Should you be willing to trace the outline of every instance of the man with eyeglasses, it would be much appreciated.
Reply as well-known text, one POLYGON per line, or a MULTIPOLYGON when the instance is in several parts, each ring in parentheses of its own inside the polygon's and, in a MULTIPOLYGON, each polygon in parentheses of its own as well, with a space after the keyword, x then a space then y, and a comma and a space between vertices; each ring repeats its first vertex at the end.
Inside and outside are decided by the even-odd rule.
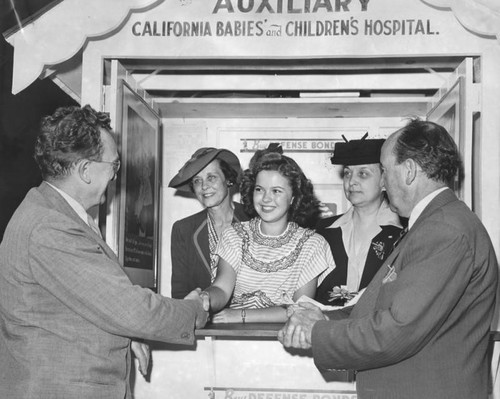
POLYGON ((102 238, 97 227, 87 211, 104 202, 107 185, 115 178, 120 167, 119 155, 112 134, 109 117, 87 106, 83 107, 66 107, 57 109, 53 115, 43 118, 35 150, 35 156, 44 180, 40 186, 30 190, 10 221, 0 248, 0 398, 130 398, 131 348, 139 359, 140 371, 146 375, 149 361, 149 348, 135 339, 141 339, 186 344, 194 343, 194 329, 203 327, 207 318, 197 291, 190 292, 184 300, 166 298, 147 289, 132 285, 113 252, 102 238))

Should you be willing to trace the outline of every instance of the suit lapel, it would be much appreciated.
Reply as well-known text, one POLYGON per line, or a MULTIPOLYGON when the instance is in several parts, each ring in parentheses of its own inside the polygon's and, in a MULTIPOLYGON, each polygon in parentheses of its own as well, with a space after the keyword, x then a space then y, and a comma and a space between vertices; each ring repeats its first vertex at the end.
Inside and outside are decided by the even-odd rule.
MULTIPOLYGON (((208 216, 206 208, 205 211, 200 214, 199 225, 196 229, 193 234, 193 244, 197 255, 203 264, 210 276, 212 275, 212 272, 210 264, 210 253, 208 235, 208 224, 207 220, 208 216)), ((241 222, 240 218, 238 215, 239 211, 238 210, 241 205, 234 203, 235 207, 234 209, 232 223, 241 222)), ((244 213, 241 214, 245 215, 244 213)))
POLYGON ((441 208, 451 202, 459 200, 451 189, 446 189, 440 193, 434 198, 432 200, 425 208, 421 214, 417 219, 414 224, 409 231, 408 234, 409 236, 422 222, 424 220, 437 210, 441 208))
MULTIPOLYGON (((459 200, 457 198, 451 189, 447 189, 440 193, 434 198, 431 201, 424 209, 408 232, 397 246, 394 251, 395 255, 399 254, 406 246, 408 242, 410 242, 412 236, 418 229, 421 224, 437 210, 441 209, 445 205, 453 201, 459 200)), ((396 269, 400 270, 402 265, 398 264, 396 269)))
POLYGON ((208 234, 208 229, 206 213, 204 213, 205 216, 198 227, 194 232, 193 237, 193 241, 194 247, 198 256, 202 262, 207 271, 211 276, 210 257, 208 234))
POLYGON ((436 211, 448 203, 458 200, 452 190, 448 189, 437 195, 427 206, 415 222, 404 238, 401 242, 388 257, 368 286, 351 313, 351 318, 356 318, 363 317, 374 309, 380 289, 384 283, 384 279, 388 277, 391 272, 397 273, 395 279, 401 270, 401 263, 397 261, 401 252, 403 252, 408 242, 410 242, 412 234, 418 229, 422 222, 436 211))
POLYGON ((85 227, 85 230, 94 235, 96 234, 93 231, 79 216, 63 197, 54 189, 50 185, 45 182, 41 182, 43 183, 39 186, 39 190, 43 195, 46 198, 52 203, 54 208, 65 215, 70 218, 77 223, 85 227))
POLYGON ((360 288, 366 287, 376 274, 380 268, 385 262, 390 255, 392 247, 392 242, 391 237, 399 233, 397 227, 393 226, 381 226, 381 231, 371 240, 360 283, 360 288), (372 266, 377 264, 381 265, 378 267, 372 266), (381 259, 382 264, 378 263, 381 259))
POLYGON ((391 271, 394 266, 395 261, 398 257, 401 250, 401 246, 397 246, 382 265, 369 284, 353 309, 350 316, 352 318, 359 318, 364 316, 374 309, 380 289, 383 285, 383 281, 391 271))
POLYGON ((347 275, 348 257, 345 248, 343 244, 342 234, 342 230, 339 226, 338 228, 325 229, 322 233, 323 236, 329 244, 333 255, 336 267, 333 272, 333 274, 335 277, 335 285, 345 285, 347 281, 347 275))

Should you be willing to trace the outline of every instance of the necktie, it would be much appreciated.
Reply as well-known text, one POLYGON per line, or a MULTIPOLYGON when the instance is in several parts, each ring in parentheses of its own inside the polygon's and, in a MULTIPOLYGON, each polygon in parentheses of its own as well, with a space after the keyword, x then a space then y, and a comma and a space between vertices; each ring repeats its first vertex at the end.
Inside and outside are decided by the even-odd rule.
POLYGON ((88 224, 97 235, 102 238, 102 235, 97 224, 95 222, 93 218, 89 215, 87 215, 87 218, 88 224))
POLYGON ((398 238, 393 244, 393 251, 396 248, 407 233, 408 231, 408 227, 405 227, 400 233, 399 237, 398 238))

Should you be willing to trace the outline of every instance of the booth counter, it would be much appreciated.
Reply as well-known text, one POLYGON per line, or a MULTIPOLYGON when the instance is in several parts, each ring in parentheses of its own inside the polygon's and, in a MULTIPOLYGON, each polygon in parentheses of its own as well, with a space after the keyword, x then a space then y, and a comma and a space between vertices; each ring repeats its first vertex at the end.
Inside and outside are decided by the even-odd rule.
POLYGON ((354 376, 353 372, 340 370, 334 372, 322 373, 315 367, 310 350, 286 350, 277 339, 278 331, 282 328, 283 324, 265 323, 239 324, 209 324, 205 328, 196 331, 196 345, 191 347, 155 343, 152 348, 152 368, 149 382, 137 373, 135 377, 134 397, 138 399, 173 398, 289 399, 356 399, 354 376))
MULTIPOLYGON (((208 324, 205 328, 196 331, 196 344, 192 347, 156 343, 152 345, 152 368, 148 382, 136 371, 133 390, 135 399, 182 399, 186 398, 249 399, 356 399, 355 375, 353 371, 341 370, 322 373, 315 367, 311 350, 301 350, 285 349, 277 339, 278 332, 282 327, 282 323, 253 323, 249 324, 232 323, 228 324, 208 324)), ((500 389, 495 378, 499 354, 494 343, 500 341, 500 332, 496 331, 491 333, 492 348, 496 348, 492 354, 492 377, 491 386, 492 392, 500 389)))

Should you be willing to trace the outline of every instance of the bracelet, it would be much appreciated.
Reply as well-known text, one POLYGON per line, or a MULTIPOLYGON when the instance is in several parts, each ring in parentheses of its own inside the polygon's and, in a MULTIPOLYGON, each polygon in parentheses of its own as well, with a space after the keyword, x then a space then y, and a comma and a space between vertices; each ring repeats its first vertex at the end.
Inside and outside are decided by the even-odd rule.
POLYGON ((245 322, 246 314, 246 310, 244 309, 241 310, 241 315, 242 323, 245 324, 246 320, 245 322))

